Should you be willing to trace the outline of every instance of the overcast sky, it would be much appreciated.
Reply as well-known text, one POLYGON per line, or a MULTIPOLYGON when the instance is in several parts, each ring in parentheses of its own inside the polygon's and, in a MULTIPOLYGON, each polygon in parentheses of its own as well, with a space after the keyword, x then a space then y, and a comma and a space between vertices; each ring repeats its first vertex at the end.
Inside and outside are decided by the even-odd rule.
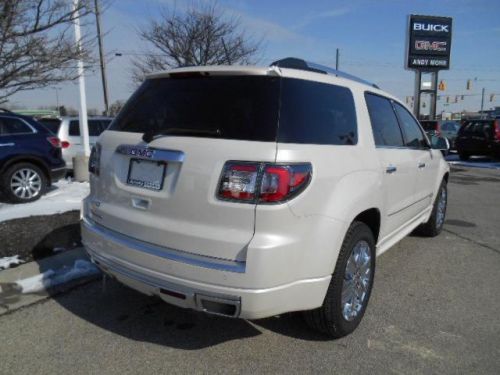
MULTIPOLYGON (((239 16, 243 27, 251 35, 264 41, 259 63, 265 65, 279 58, 293 56, 328 65, 335 66, 335 49, 340 47, 340 69, 377 83, 382 88, 403 99, 413 93, 414 73, 403 69, 408 14, 421 14, 453 17, 453 33, 451 67, 450 71, 442 71, 439 77, 447 82, 447 91, 442 94, 477 94, 460 103, 447 106, 446 111, 457 111, 462 109, 475 110, 479 109, 481 88, 485 87, 487 93, 499 93, 492 104, 486 97, 485 108, 500 106, 500 0, 423 0, 415 1, 379 0, 375 1, 289 0, 243 0, 227 1, 219 0, 219 6, 230 16, 239 16), (472 92, 465 89, 467 79, 475 79, 472 92)), ((133 54, 141 53, 146 47, 136 35, 136 30, 158 16, 161 6, 175 6, 181 12, 191 1, 147 0, 113 0, 102 18, 105 33, 104 44, 106 50, 110 100, 126 100, 134 90, 130 75, 130 59, 133 54), (124 56, 116 57, 115 52, 120 52, 124 56)), ((78 88, 74 82, 56 87, 20 93, 11 98, 11 103, 31 108, 56 104, 56 92, 59 97, 59 104, 78 109, 78 88)), ((100 74, 97 67, 93 67, 86 72, 88 107, 102 110, 103 104, 100 74)), ((438 102, 438 113, 443 109, 444 99, 438 102)), ((87 22, 95 21, 90 17, 87 22)))

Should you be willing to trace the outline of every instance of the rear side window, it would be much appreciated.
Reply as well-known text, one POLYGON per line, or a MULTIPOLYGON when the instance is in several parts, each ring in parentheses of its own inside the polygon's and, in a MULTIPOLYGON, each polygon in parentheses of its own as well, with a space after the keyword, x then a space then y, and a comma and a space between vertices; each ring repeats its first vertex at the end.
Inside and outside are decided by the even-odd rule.
POLYGON ((397 103, 394 103, 395 109, 399 118, 403 133, 406 146, 413 148, 429 148, 423 132, 420 127, 418 123, 410 113, 402 106, 397 103))
POLYGON ((54 134, 56 134, 58 133, 61 122, 61 120, 57 119, 47 119, 41 118, 43 119, 39 119, 38 122, 45 126, 48 130, 54 134))
POLYGON ((117 131, 202 137, 259 141, 276 141, 279 104, 280 81, 279 77, 257 76, 204 76, 195 73, 176 77, 146 80, 127 103, 109 129, 117 131))
POLYGON ((374 94, 366 93, 365 97, 370 118, 374 139, 376 146, 400 147, 404 146, 403 137, 391 101, 388 99, 374 94))
MULTIPOLYGON (((99 136, 105 129, 102 124, 100 120, 88 120, 89 134, 89 136, 99 136)), ((71 120, 69 126, 69 136, 80 136, 79 120, 71 120)))
POLYGON ((288 143, 326 144, 341 145, 353 145, 357 143, 358 137, 355 107, 351 91, 343 87, 311 81, 284 78, 282 82, 282 95, 280 115, 278 141, 288 143))
POLYGON ((33 129, 20 119, 8 117, 0 117, 0 135, 13 135, 20 134, 33 133, 33 129))

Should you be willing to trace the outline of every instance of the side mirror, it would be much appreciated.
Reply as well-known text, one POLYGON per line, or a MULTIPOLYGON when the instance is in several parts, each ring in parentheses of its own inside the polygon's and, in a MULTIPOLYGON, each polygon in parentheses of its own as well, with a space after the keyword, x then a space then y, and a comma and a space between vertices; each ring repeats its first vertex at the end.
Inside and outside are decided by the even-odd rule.
POLYGON ((430 135, 431 147, 432 149, 436 149, 441 151, 443 154, 443 156, 447 156, 449 154, 450 148, 450 144, 448 139, 444 137, 439 137, 434 135, 430 135))

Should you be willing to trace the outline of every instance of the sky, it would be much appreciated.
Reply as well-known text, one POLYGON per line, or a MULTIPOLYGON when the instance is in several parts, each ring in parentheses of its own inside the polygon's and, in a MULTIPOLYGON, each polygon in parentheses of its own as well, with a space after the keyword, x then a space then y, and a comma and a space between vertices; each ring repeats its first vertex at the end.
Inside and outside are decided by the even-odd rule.
MULTIPOLYGON (((486 93, 484 109, 500 106, 500 0, 352 0, 348 1, 316 0, 303 1, 293 0, 218 0, 218 6, 228 16, 237 16, 241 21, 241 27, 256 40, 262 40, 262 48, 258 55, 258 65, 265 65, 284 57, 297 57, 335 67, 336 48, 340 48, 340 70, 362 77, 403 100, 414 93, 414 72, 403 69, 408 15, 413 14, 453 17, 453 34, 450 70, 439 72, 439 79, 446 81, 447 89, 439 95, 454 95, 473 94, 456 104, 447 104, 443 97, 438 102, 438 114, 442 111, 479 110, 482 87, 486 93), (466 91, 467 79, 473 80, 472 90, 466 91), (497 93, 493 102, 489 101, 489 93, 497 93)), ((112 0, 102 16, 102 27, 105 32, 104 45, 106 55, 110 102, 127 99, 135 89, 131 79, 131 58, 147 49, 146 44, 137 37, 137 30, 159 16, 162 7, 174 7, 181 12, 193 1, 169 0, 112 0), (120 58, 114 53, 122 53, 120 58)), ((11 98, 10 103, 28 108, 55 105, 58 97, 59 104, 75 108, 79 106, 78 86, 72 82, 55 87, 23 92, 11 98)), ((88 108, 104 109, 99 67, 92 67, 85 72, 88 108)), ((93 19, 89 18, 88 32, 93 32, 93 19)))

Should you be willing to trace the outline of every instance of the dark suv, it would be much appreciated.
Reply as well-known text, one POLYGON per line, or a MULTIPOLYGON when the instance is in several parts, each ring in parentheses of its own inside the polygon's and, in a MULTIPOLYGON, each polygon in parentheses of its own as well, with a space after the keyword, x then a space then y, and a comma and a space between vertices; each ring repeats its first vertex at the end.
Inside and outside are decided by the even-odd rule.
POLYGON ((473 155, 485 155, 500 158, 500 119, 488 119, 486 120, 470 120, 464 121, 459 131, 456 141, 456 148, 461 160, 468 160, 469 157, 473 155))
POLYGON ((62 157, 60 140, 42 125, 29 117, 2 110, 0 114, 0 190, 8 201, 16 203, 23 203, 38 200, 50 184, 58 180, 65 175, 65 163, 62 157))

